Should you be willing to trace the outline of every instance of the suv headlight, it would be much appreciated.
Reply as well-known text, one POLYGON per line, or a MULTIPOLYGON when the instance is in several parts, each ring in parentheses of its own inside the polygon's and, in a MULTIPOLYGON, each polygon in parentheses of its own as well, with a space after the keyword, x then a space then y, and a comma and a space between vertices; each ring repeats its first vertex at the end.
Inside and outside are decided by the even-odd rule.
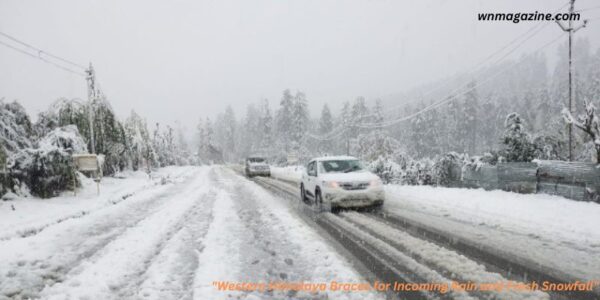
POLYGON ((326 187, 331 188, 339 188, 339 183, 335 181, 326 181, 325 184, 326 187))
POLYGON ((382 181, 379 179, 375 179, 371 181, 370 182, 369 186, 372 187, 377 187, 382 186, 382 181))

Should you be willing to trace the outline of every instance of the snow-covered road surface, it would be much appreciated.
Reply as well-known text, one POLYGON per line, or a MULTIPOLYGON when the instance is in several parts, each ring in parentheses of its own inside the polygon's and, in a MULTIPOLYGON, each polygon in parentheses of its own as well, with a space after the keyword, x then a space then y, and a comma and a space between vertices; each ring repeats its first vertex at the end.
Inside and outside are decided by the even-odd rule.
MULTIPOLYGON (((417 186, 386 185, 386 202, 380 215, 416 235, 463 252, 467 251, 472 258, 485 261, 493 267, 504 268, 504 274, 513 274, 526 279, 547 280, 554 282, 597 281, 600 276, 599 217, 600 207, 597 203, 579 202, 560 197, 541 194, 519 194, 501 191, 486 191, 482 190, 417 186)), ((291 194, 298 194, 294 181, 298 181, 300 169, 288 168, 273 168, 272 173, 282 185, 291 182, 291 194)), ((567 296, 571 297, 577 296, 597 298, 600 293, 600 286, 596 286, 591 294, 574 293, 567 296)), ((411 239, 397 237, 404 243, 411 239)), ((389 236, 398 236, 391 230, 389 236)), ((466 273, 462 272, 460 277, 465 278, 466 273)), ((424 248, 419 246, 418 251, 422 252, 424 248)), ((423 255, 424 260, 432 257, 423 255)), ((371 222, 369 226, 379 226, 371 222)))
MULTIPOLYGON (((357 212, 349 211, 336 214, 328 213, 314 213, 315 222, 331 233, 333 239, 337 240, 352 252, 358 260, 370 261, 370 265, 365 266, 380 277, 390 282, 425 283, 432 283, 448 287, 458 282, 462 283, 469 282, 484 286, 491 283, 508 282, 518 285, 524 285, 528 283, 512 276, 505 277, 495 269, 490 270, 487 265, 473 260, 452 249, 412 235, 402 226, 389 222, 380 212, 371 212, 367 211, 357 212)), ((542 291, 533 291, 508 289, 492 289, 463 291, 455 288, 441 289, 430 292, 425 291, 421 294, 408 292, 401 294, 409 298, 432 298, 473 299, 549 299, 549 295, 542 291)), ((260 178, 255 180, 268 188, 289 194, 290 200, 298 202, 297 188, 286 182, 260 178)), ((301 210, 313 212, 309 207, 301 210)))
MULTIPOLYGON (((111 205, 89 205, 89 211, 76 217, 47 216, 41 229, 26 235, 9 235, 0 244, 0 299, 169 299, 284 298, 288 297, 366 299, 382 297, 372 292, 348 293, 327 291, 314 294, 286 292, 248 292, 218 291, 213 285, 213 281, 290 282, 295 281, 328 282, 332 280, 351 282, 365 282, 363 278, 346 258, 336 253, 335 249, 282 202, 255 184, 225 168, 216 166, 195 168, 181 172, 178 180, 162 185, 145 185, 123 200, 111 205), (52 222, 53 218, 59 218, 60 222, 52 222)), ((21 221, 10 230, 15 231, 29 224, 21 221)))

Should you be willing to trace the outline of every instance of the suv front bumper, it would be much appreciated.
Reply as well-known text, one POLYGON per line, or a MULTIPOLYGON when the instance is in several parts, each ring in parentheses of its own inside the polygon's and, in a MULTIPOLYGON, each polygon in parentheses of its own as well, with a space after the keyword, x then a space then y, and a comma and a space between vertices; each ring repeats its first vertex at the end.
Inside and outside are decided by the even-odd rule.
POLYGON ((324 199, 330 203, 332 208, 342 208, 363 207, 383 204, 385 200, 385 193, 383 187, 372 187, 362 190, 345 190, 341 188, 327 189, 323 192, 324 199))

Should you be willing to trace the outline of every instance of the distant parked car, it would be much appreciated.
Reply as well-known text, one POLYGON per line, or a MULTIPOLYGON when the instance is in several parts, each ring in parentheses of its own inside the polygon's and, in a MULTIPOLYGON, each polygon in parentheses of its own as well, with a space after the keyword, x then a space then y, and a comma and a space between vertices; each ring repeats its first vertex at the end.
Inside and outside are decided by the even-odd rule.
POLYGON ((366 206, 379 207, 383 205, 385 198, 385 194, 381 178, 365 169, 362 164, 357 158, 349 156, 332 156, 312 159, 308 164, 304 173, 303 171, 300 187, 301 198, 304 202, 326 207, 330 207, 332 210, 337 208, 368 207, 366 206))
POLYGON ((245 170, 246 176, 250 177, 257 176, 265 176, 269 177, 271 173, 270 168, 265 157, 248 157, 245 162, 245 170))

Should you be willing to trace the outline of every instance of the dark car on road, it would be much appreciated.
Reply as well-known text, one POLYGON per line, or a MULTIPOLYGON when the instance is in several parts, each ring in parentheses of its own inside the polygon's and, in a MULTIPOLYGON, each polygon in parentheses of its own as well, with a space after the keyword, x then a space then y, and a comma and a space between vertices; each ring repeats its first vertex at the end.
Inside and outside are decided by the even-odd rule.
POLYGON ((270 167, 267 162, 266 158, 262 157, 255 156, 253 157, 248 157, 245 162, 245 172, 246 176, 250 177, 257 176, 265 176, 269 177, 271 173, 270 171, 270 167))

